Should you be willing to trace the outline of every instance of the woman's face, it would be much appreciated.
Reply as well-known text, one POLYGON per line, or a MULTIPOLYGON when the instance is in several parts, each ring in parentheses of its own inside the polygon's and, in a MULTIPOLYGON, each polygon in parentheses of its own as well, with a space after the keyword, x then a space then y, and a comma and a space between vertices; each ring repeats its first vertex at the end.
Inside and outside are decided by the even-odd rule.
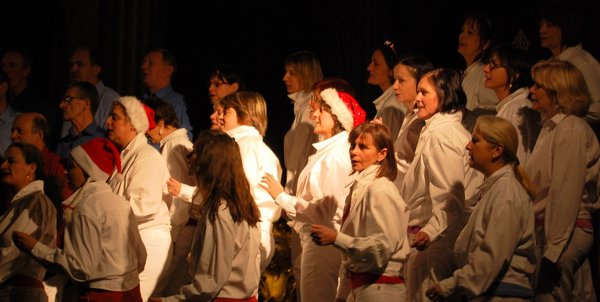
POLYGON ((369 74, 368 83, 372 85, 382 86, 383 85, 389 85, 391 79, 393 75, 392 71, 385 61, 383 53, 379 50, 375 50, 372 55, 371 61, 367 68, 369 74))
POLYGON ((556 25, 545 20, 542 20, 539 25, 539 31, 541 46, 545 48, 552 49, 560 48, 562 45, 562 32, 560 27, 556 25))
POLYGON ((223 111, 223 107, 220 105, 214 105, 213 108, 213 112, 210 116, 211 124, 210 130, 222 130, 223 124, 221 120, 223 116, 224 112, 223 111))
POLYGON ((490 62, 484 66, 485 79, 484 86, 495 91, 501 91, 508 90, 508 75, 507 71, 505 67, 501 65, 500 61, 497 55, 494 54, 490 59, 490 62))
POLYGON ((283 79, 284 82, 287 90, 287 93, 290 94, 298 92, 302 90, 301 83, 297 70, 293 67, 289 65, 285 65, 285 73, 283 79))
POLYGON ((210 78, 208 89, 210 99, 213 104, 217 101, 230 94, 237 92, 239 86, 236 82, 232 84, 220 79, 216 76, 210 78))
POLYGON ((417 87, 417 91, 416 102, 418 111, 417 112, 418 117, 423 120, 426 120, 430 118, 439 111, 440 104, 439 97, 436 92, 435 88, 430 82, 430 76, 424 76, 419 82, 417 87))
POLYGON ((369 134, 365 135, 361 134, 356 139, 354 143, 352 143, 349 150, 352 167, 355 172, 360 172, 372 165, 382 161, 387 154, 387 149, 378 150, 374 143, 371 135, 369 134))
POLYGON ((458 39, 459 44, 458 47, 458 51, 463 57, 468 58, 466 57, 472 58, 477 57, 482 51, 484 47, 482 47, 479 32, 478 24, 471 19, 467 19, 464 23, 461 29, 458 39))
POLYGON ((489 165, 493 163, 494 153, 499 151, 495 149, 497 146, 485 140, 482 134, 476 129, 473 132, 471 141, 467 144, 466 148, 469 154, 469 166, 485 174, 489 165))
POLYGON ((115 104, 113 108, 111 113, 107 119, 106 123, 107 129, 107 136, 109 140, 122 147, 125 147, 131 140, 136 135, 136 131, 126 114, 124 108, 119 104, 115 104))
POLYGON ((532 102, 532 108, 540 113, 543 117, 547 118, 551 118, 557 112, 554 112, 554 101, 550 96, 546 88, 541 85, 534 80, 535 84, 530 88, 530 98, 532 102))
POLYGON ((314 133, 320 135, 325 139, 329 138, 333 136, 333 130, 335 126, 335 121, 333 115, 321 106, 319 109, 314 111, 313 116, 315 123, 314 133))
POLYGON ((320 105, 319 105, 321 101, 320 94, 321 91, 318 89, 314 89, 313 93, 309 99, 309 108, 310 116, 309 116, 312 121, 316 120, 315 119, 314 115, 315 111, 320 110, 320 105))
POLYGON ((35 176, 36 164, 27 164, 21 150, 17 147, 11 147, 6 150, 3 161, 0 167, 0 171, 2 176, 2 182, 10 186, 18 191, 25 186, 35 180, 35 176))
POLYGON ((397 101, 401 103, 410 103, 414 102, 417 94, 417 85, 416 80, 409 71, 407 65, 399 64, 394 67, 394 75, 395 81, 393 85, 393 88, 395 92, 397 101))
POLYGON ((236 112, 233 108, 228 108, 223 111, 222 117, 221 115, 222 130, 227 131, 237 128, 239 126, 237 113, 236 112))

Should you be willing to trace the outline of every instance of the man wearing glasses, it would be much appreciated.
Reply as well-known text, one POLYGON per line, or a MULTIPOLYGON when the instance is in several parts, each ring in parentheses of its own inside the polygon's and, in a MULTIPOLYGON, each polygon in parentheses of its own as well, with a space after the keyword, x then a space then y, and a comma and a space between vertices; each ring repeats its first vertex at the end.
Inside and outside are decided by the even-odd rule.
POLYGON ((98 107, 98 94, 96 88, 93 84, 86 82, 76 82, 70 85, 60 102, 59 106, 62 111, 63 121, 69 121, 72 125, 68 131, 68 134, 59 140, 56 150, 57 154, 64 158, 68 157, 71 150, 76 147, 96 137, 105 137, 106 131, 95 122, 94 115, 98 107))

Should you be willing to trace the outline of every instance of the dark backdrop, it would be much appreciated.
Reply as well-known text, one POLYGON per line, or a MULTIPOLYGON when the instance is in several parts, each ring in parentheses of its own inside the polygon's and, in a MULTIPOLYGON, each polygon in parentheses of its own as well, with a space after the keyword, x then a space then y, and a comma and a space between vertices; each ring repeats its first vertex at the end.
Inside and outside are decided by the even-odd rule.
MULTIPOLYGON (((511 42, 518 29, 523 29, 531 42, 531 51, 539 59, 550 55, 539 47, 536 13, 546 1, 509 0, 505 1, 463 1, 441 0, 406 1, 311 1, 209 1, 107 0, 79 0, 27 1, 5 2, 1 22, 0 52, 9 46, 20 45, 29 49, 35 61, 31 81, 35 89, 56 104, 67 83, 68 61, 71 52, 76 45, 88 45, 100 48, 104 67, 102 76, 106 84, 122 94, 141 94, 139 66, 145 52, 154 47, 162 47, 173 51, 179 61, 179 69, 174 80, 174 88, 186 95, 191 117, 197 129, 207 128, 210 111, 206 85, 211 68, 221 62, 234 64, 243 72, 250 89, 264 94, 269 106, 269 125, 266 142, 280 155, 283 137, 292 121, 292 109, 282 82, 284 57, 289 53, 303 49, 311 50, 320 57, 325 75, 344 78, 354 86, 361 103, 368 112, 373 112, 372 102, 381 92, 366 84, 367 75, 366 68, 374 45, 386 39, 392 39, 399 51, 425 55, 437 65, 464 68, 462 58, 456 51, 458 34, 465 11, 484 9, 489 12, 502 40, 511 42)), ((585 13, 588 21, 584 47, 598 58, 600 54, 600 42, 595 36, 600 28, 600 2, 595 0, 576 0, 585 13)))

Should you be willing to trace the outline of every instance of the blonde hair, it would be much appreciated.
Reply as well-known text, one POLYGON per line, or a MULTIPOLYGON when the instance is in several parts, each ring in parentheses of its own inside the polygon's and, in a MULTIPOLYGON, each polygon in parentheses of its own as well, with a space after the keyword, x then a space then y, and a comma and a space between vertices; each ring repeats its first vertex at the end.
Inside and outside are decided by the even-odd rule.
POLYGON ((517 131, 511 123, 502 118, 490 115, 482 115, 477 120, 473 131, 479 132, 488 143, 504 146, 501 158, 504 163, 512 165, 515 176, 533 201, 535 197, 536 193, 526 173, 520 164, 516 155, 518 147, 518 136, 517 131))
POLYGON ((310 92, 311 86, 316 82, 322 79, 323 75, 321 67, 320 62, 316 55, 311 52, 307 51, 299 51, 288 55, 285 60, 285 65, 293 68, 296 72, 300 81, 301 90, 306 92, 310 92))
POLYGON ((259 93, 255 92, 244 91, 231 94, 223 98, 220 102, 224 109, 231 108, 235 110, 238 117, 238 123, 246 125, 250 125, 256 128, 263 137, 266 133, 268 121, 267 116, 267 107, 265 99, 259 93))
POLYGON ((591 101, 591 96, 588 87, 580 70, 568 61, 553 60, 539 62, 532 67, 531 71, 531 75, 536 86, 543 88, 551 99, 557 112, 579 116, 584 116, 588 111, 591 101))

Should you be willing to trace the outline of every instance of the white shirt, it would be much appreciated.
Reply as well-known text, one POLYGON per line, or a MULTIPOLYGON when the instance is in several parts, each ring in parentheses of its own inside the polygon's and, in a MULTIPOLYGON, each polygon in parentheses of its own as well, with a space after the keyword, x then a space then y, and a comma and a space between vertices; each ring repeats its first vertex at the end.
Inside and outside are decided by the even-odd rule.
MULTIPOLYGON (((579 45, 567 48, 560 53, 557 57, 558 59, 570 62, 578 68, 581 72, 587 85, 592 98, 593 102, 597 104, 600 102, 600 63, 588 52, 582 48, 581 43, 579 45)), ((594 111, 599 115, 600 111, 594 111)))
POLYGON ((340 281, 337 298, 346 299, 350 291, 350 281, 347 273, 368 273, 396 277, 402 277, 404 268, 410 249, 407 239, 408 209, 394 184, 385 177, 375 178, 381 166, 375 164, 368 167, 357 175, 356 180, 352 186, 350 200, 348 215, 336 237, 335 245, 341 248, 344 252, 343 261, 340 270, 340 281))
MULTIPOLYGON (((193 177, 188 174, 189 168, 187 156, 193 149, 193 144, 189 139, 186 128, 179 128, 163 138, 160 142, 160 151, 169 172, 170 176, 182 183, 192 186, 196 184, 193 177)), ((169 210, 172 226, 180 226, 186 224, 189 218, 189 211, 191 199, 183 198, 173 198, 169 195, 164 198, 169 203, 169 210)))
POLYGON ((97 182, 88 182, 63 202, 63 206, 72 207, 71 219, 65 223, 64 244, 64 249, 52 248, 40 242, 33 247, 32 254, 39 259, 52 263, 60 265, 73 281, 84 282, 92 288, 114 291, 126 291, 136 287, 139 283, 138 272, 143 271, 146 259, 146 251, 140 237, 135 217, 128 202, 121 197, 112 192, 108 184, 97 182))
POLYGON ((314 133, 314 123, 310 118, 310 108, 308 100, 311 94, 302 91, 287 96, 294 101, 294 121, 284 138, 284 161, 286 169, 286 182, 285 189, 289 194, 294 195, 296 191, 298 176, 306 164, 308 160, 309 155, 313 154, 314 150, 312 144, 317 141, 317 137, 314 133))
POLYGON ((261 222, 265 223, 270 231, 272 222, 276 222, 279 218, 282 210, 276 205, 273 199, 267 191, 260 187, 260 183, 266 172, 273 175, 278 182, 280 178, 282 170, 278 159, 269 147, 263 142, 263 138, 255 127, 242 125, 228 131, 227 134, 234 138, 240 148, 241 156, 245 173, 249 183, 252 194, 261 214, 261 222))
POLYGON ((506 119, 514 126, 518 136, 518 148, 516 154, 520 163, 524 166, 533 150, 534 145, 540 130, 539 122, 540 118, 539 114, 531 108, 532 104, 528 98, 529 92, 529 88, 520 88, 501 101, 496 108, 497 113, 496 116, 506 119))
POLYGON ((286 211, 287 216, 293 219, 293 227, 300 234, 308 234, 310 225, 314 223, 324 225, 339 230, 343 212, 344 202, 348 194, 350 186, 354 180, 354 175, 350 175, 352 171, 349 152, 348 132, 343 131, 326 140, 313 144, 317 152, 309 157, 309 161, 301 173, 298 181, 297 196, 292 196, 286 193, 280 193, 275 202, 286 211))
POLYGON ((392 137, 397 137, 399 131, 403 122, 405 116, 407 112, 407 108, 405 104, 401 103, 396 100, 396 96, 392 85, 386 91, 373 102, 376 108, 376 114, 375 118, 382 118, 383 124, 387 126, 390 131, 392 137))
POLYGON ((449 227, 463 220, 470 212, 474 205, 467 203, 475 194, 476 188, 483 180, 483 175, 468 166, 469 158, 465 148, 471 136, 461 124, 462 115, 459 111, 455 113, 437 113, 426 121, 421 133, 413 161, 407 172, 400 192, 410 210, 409 226, 418 226, 427 234, 432 241, 449 227))
POLYGON ((21 252, 19 248, 15 246, 12 237, 13 231, 20 231, 29 234, 42 243, 51 246, 56 246, 56 209, 43 190, 44 182, 39 179, 23 187, 11 200, 9 209, 0 218, 0 285, 14 275, 19 274, 34 278, 41 281, 44 277, 46 270, 39 262, 25 253, 21 252))
POLYGON ((211 221, 206 214, 200 217, 188 258, 192 275, 192 283, 181 287, 181 294, 163 298, 163 301, 212 301, 215 297, 238 299, 243 299, 251 297, 257 292, 260 279, 260 273, 259 264, 256 260, 259 254, 260 234, 258 227, 250 227, 245 220, 235 224, 225 203, 223 201, 219 208, 215 221, 211 221))
POLYGON ((463 289, 471 296, 479 296, 483 294, 496 282, 508 283, 531 289, 532 285, 530 281, 537 263, 535 231, 535 221, 530 197, 516 178, 512 165, 506 165, 487 178, 480 187, 481 198, 455 243, 454 248, 455 257, 457 264, 461 268, 455 271, 451 277, 440 282, 443 292, 447 294, 453 293, 457 287, 463 289))
POLYGON ((168 209, 166 204, 163 200, 163 192, 167 192, 166 187, 166 183, 169 178, 169 174, 165 163, 158 151, 147 143, 147 139, 143 133, 139 133, 121 152, 122 172, 122 177, 114 177, 110 179, 109 183, 114 192, 128 200, 137 219, 139 230, 150 228, 170 228, 170 218, 168 209))
POLYGON ((404 121, 396 139, 394 146, 396 163, 398 170, 398 175, 394 181, 399 191, 400 189, 405 175, 409 167, 415 156, 415 152, 422 128, 426 122, 418 118, 416 109, 404 116, 404 121))
POLYGON ((575 116, 558 113, 544 123, 535 147, 526 166, 527 173, 537 191, 536 197, 534 201, 534 209, 536 217, 544 219, 544 232, 546 240, 546 245, 542 256, 553 262, 558 260, 570 238, 577 218, 591 219, 591 212, 599 207, 597 186, 600 167, 600 147, 593 131, 585 120, 575 116))
POLYGON ((498 102, 498 98, 494 91, 484 86, 485 78, 485 73, 483 72, 484 64, 479 61, 477 61, 467 67, 463 74, 462 87, 467 97, 467 101, 466 108, 472 111, 477 108, 490 109, 495 108, 498 102))

